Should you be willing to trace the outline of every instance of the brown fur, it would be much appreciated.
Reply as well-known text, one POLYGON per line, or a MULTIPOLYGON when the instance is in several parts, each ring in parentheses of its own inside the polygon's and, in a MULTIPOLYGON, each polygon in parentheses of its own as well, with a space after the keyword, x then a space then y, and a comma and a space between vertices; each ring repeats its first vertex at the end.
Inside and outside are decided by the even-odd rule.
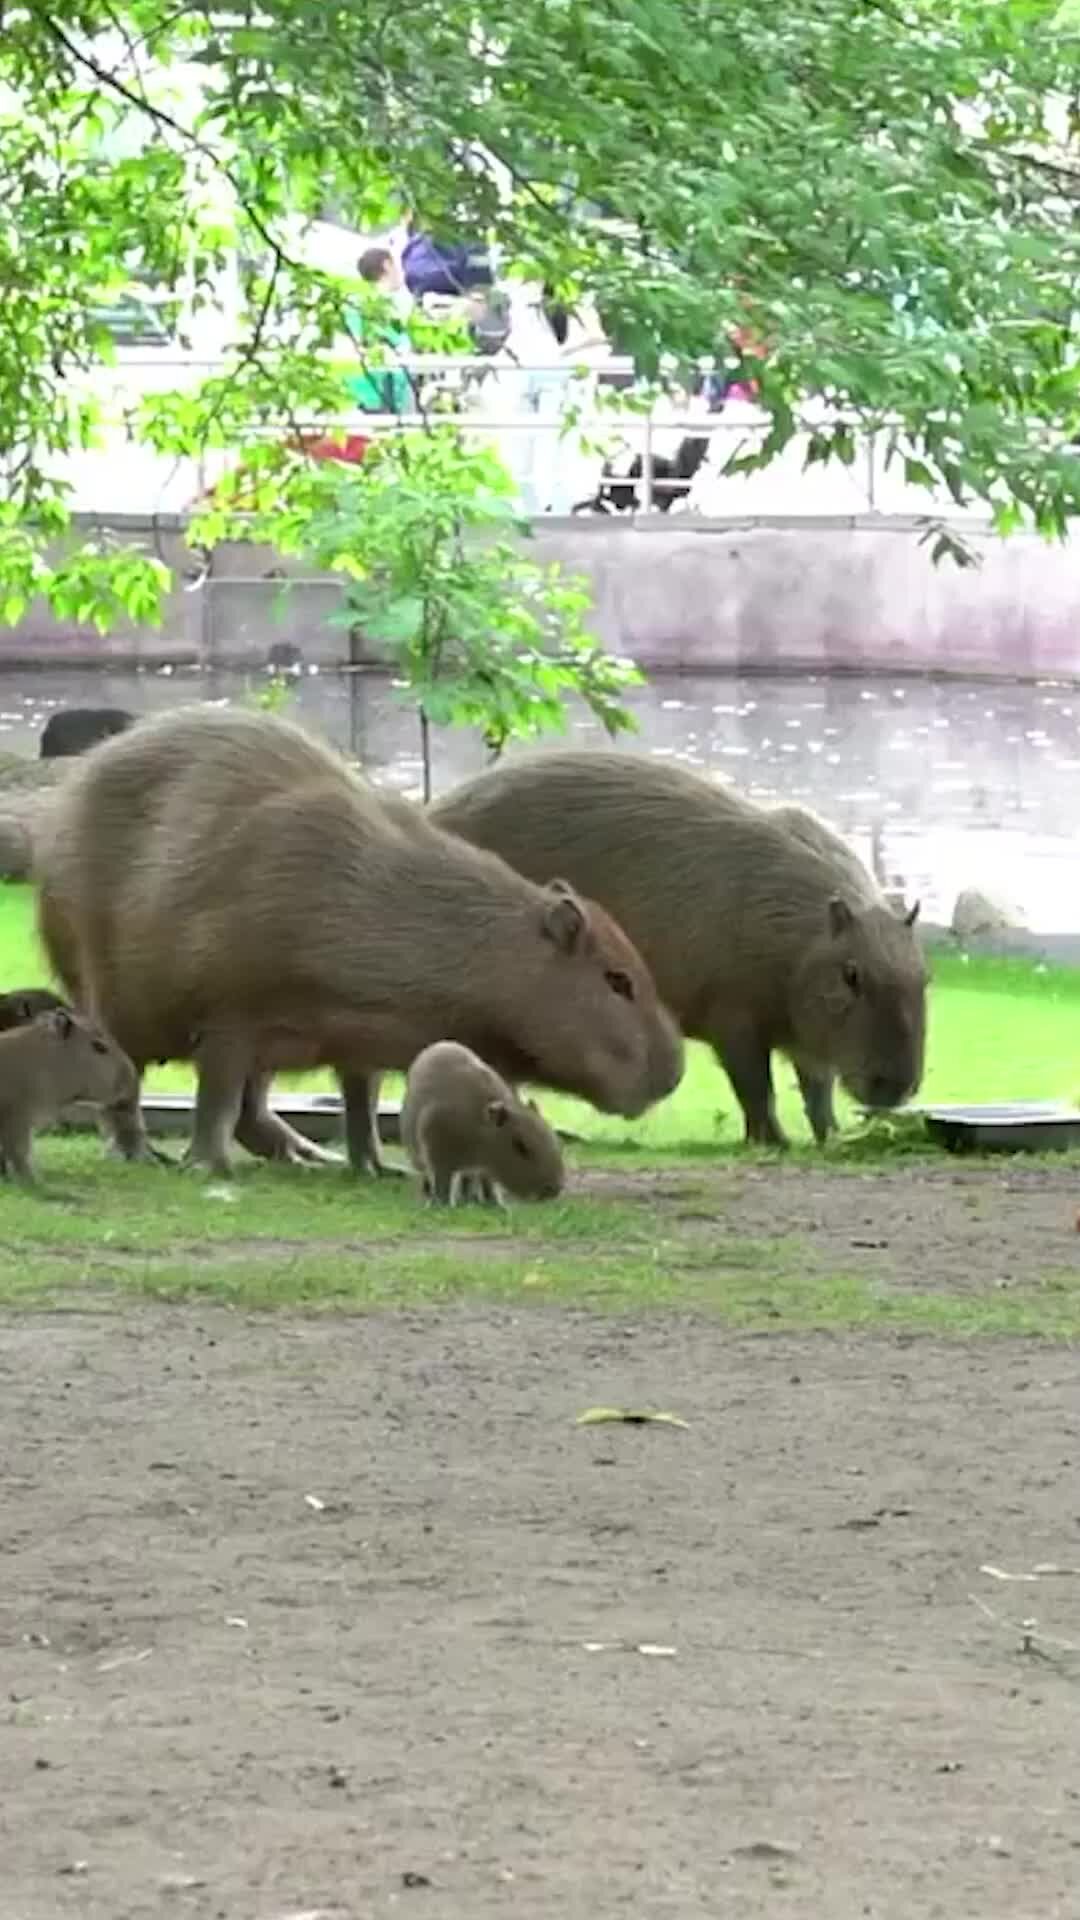
POLYGON ((12 989, 0 995, 0 1033, 26 1025, 42 1013, 47 1011, 68 1010, 61 998, 49 990, 38 988, 12 989))
POLYGON ((811 1121, 819 1140, 832 1124, 830 1084, 835 1073, 858 1100, 879 1108, 897 1104, 917 1088, 923 1068, 926 969, 911 924, 894 915, 856 855, 823 823, 796 807, 769 811, 691 771, 629 753, 559 751, 510 761, 450 793, 431 809, 436 822, 497 853, 534 881, 557 869, 616 916, 648 963, 661 996, 688 1035, 711 1043, 739 1095, 749 1139, 783 1143, 775 1112, 770 1052, 786 1051, 795 1063, 811 1121))
MULTIPOLYGON (((157 717, 95 748, 63 784, 38 848, 39 926, 52 965, 77 1004, 93 1011, 127 1049, 140 1073, 150 1061, 195 1057, 199 1077, 192 1159, 222 1170, 232 1132, 256 1153, 294 1158, 309 1150, 266 1106, 273 1071, 334 1066, 347 1096, 350 1155, 356 1165, 378 1165, 369 1110, 372 1077, 404 1068, 434 1039, 458 1038, 511 1080, 533 1080, 578 1094, 605 1110, 636 1115, 678 1083, 682 1046, 638 954, 606 916, 590 913, 567 887, 535 887, 498 861, 441 832, 418 810, 398 800, 386 804, 333 753, 281 718, 200 707, 157 717)), ((147 1152, 137 1109, 114 1114, 115 1141, 128 1156, 147 1152)))
POLYGON ((119 1098, 130 1098, 135 1084, 135 1068, 106 1033, 89 1022, 63 1009, 43 1012, 29 1022, 0 1034, 0 1170, 29 1183, 35 1179, 31 1157, 33 1133, 54 1120, 61 1110, 74 1101, 84 1100, 107 1106, 119 1098))
POLYGON ((482 1198, 494 1200, 498 1188, 521 1198, 555 1198, 564 1186, 564 1166, 559 1142, 533 1102, 523 1102, 498 1074, 469 1049, 453 1042, 437 1042, 420 1054, 409 1069, 401 1115, 401 1139, 432 1200, 451 1205, 462 1196, 464 1181, 476 1181, 482 1198))

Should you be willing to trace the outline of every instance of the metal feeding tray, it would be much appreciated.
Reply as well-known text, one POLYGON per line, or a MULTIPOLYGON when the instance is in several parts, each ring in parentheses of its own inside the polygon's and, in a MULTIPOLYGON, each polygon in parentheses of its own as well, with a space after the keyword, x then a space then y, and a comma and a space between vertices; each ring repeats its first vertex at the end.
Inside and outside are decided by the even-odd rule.
POLYGON ((1080 1147, 1080 1109, 1064 1102, 1015 1102, 983 1105, 953 1105, 908 1109, 923 1116, 929 1137, 949 1151, 1042 1151, 1080 1147))

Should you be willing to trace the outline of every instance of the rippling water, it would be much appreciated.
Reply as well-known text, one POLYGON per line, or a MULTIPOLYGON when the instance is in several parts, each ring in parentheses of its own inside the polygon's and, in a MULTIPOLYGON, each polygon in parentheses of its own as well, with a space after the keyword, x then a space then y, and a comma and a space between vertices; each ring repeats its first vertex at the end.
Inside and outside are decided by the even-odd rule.
MULTIPOLYGON (((1080 688, 1057 683, 1011 684, 855 677, 657 676, 633 700, 641 730, 636 746, 727 777, 757 798, 796 800, 822 813, 870 855, 871 835, 880 829, 887 877, 900 880, 934 919, 948 919, 959 887, 973 884, 1016 902, 1036 930, 1080 932, 1080 875, 1074 827, 1080 756, 1080 688)), ((0 745, 34 753, 43 721, 56 705, 119 705, 145 713, 189 699, 238 699, 260 679, 235 673, 55 671, 6 673, 0 679, 0 745)), ((303 676, 288 710, 361 759, 374 776, 406 791, 418 791, 420 774, 416 719, 383 675, 322 673, 303 676)), ((480 744, 466 733, 437 735, 435 773, 440 790, 485 764, 480 744)), ((575 713, 570 734, 577 743, 602 739, 600 729, 575 713)))

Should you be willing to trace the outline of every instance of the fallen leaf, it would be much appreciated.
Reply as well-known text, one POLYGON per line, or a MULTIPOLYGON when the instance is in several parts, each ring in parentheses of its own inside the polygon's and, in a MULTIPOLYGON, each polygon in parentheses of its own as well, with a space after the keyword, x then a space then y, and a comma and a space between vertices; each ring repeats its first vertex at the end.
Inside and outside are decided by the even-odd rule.
POLYGON ((744 1857, 765 1860, 781 1860, 793 1858, 800 1852, 798 1846, 766 1841, 755 1841, 755 1842, 734 1848, 734 1853, 744 1857))
POLYGON ((317 1496, 309 1493, 304 1496, 305 1503, 316 1512, 324 1511, 326 1503, 317 1496))
POLYGON ((675 1657, 677 1653, 677 1648, 673 1646, 653 1643, 641 1643, 635 1648, 640 1654, 655 1657, 675 1657))
POLYGON ((247 1629, 248 1625, 248 1621, 243 1616, 225 1616, 225 1622, 226 1626, 243 1629, 247 1629))
POLYGON ((663 1424, 688 1429, 689 1423, 673 1413, 661 1411, 597 1407, 587 1410, 578 1416, 575 1423, 580 1426, 608 1423, 643 1424, 663 1424))
POLYGON ((1036 1573, 1011 1573, 988 1563, 980 1566, 980 1572, 1003 1582, 1034 1582, 1037 1578, 1036 1573))

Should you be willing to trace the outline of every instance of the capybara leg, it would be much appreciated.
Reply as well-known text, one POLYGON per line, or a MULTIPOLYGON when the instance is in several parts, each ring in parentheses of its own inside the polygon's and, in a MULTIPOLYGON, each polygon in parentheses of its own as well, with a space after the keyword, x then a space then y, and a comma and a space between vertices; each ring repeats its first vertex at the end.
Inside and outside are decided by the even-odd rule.
POLYGON ((496 1207, 502 1205, 495 1182, 486 1174, 476 1173, 461 1176, 460 1200, 491 1207, 496 1207))
POLYGON ((818 1145, 823 1145, 831 1132, 837 1128, 833 1102, 833 1080, 831 1076, 823 1076, 803 1068, 795 1061, 795 1069, 806 1115, 818 1145))
POLYGON ((134 1093, 102 1110, 100 1123, 108 1154, 133 1162, 167 1165, 173 1164, 169 1157, 152 1145, 147 1132, 140 1104, 141 1083, 143 1068, 136 1064, 138 1083, 134 1093))
POLYGON ((228 1148, 240 1117, 247 1075, 243 1048, 232 1036, 204 1035, 196 1052, 198 1079, 192 1140, 184 1161, 185 1166, 203 1168, 226 1177, 231 1171, 228 1148))
POLYGON ((355 1173, 368 1173, 380 1177, 404 1177, 405 1170, 384 1161, 381 1156, 377 1120, 380 1077, 339 1071, 338 1078, 344 1105, 346 1143, 349 1165, 355 1173))
POLYGON ((753 1035, 716 1043, 717 1055, 730 1080, 744 1113, 746 1143, 786 1147, 788 1142, 777 1120, 769 1051, 753 1035))
POLYGON ((236 1140, 247 1151, 257 1157, 296 1164, 341 1164, 341 1156, 307 1139, 269 1108, 270 1073, 259 1073, 248 1078, 245 1082, 240 1114, 236 1128, 236 1140))
POLYGON ((6 1174, 24 1186, 32 1188, 37 1184, 31 1158, 32 1130, 28 1123, 16 1121, 5 1127, 2 1143, 2 1160, 6 1174))
POLYGON ((441 1206, 453 1206, 457 1204, 459 1175, 448 1172, 436 1173, 432 1171, 429 1175, 429 1185, 428 1196, 430 1204, 441 1206))

